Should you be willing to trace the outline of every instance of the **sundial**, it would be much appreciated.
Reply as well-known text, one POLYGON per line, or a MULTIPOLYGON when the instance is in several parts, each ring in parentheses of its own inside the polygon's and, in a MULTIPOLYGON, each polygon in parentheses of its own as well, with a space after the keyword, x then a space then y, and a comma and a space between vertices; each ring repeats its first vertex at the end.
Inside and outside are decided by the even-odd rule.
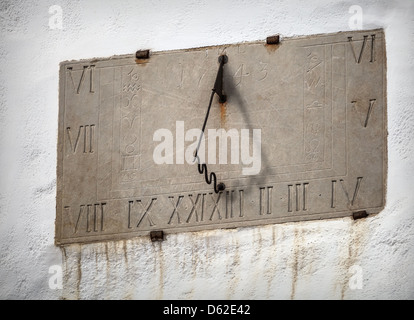
POLYGON ((268 40, 164 52, 139 51, 135 54, 87 60, 61 62, 60 69, 59 131, 58 149, 56 243, 60 245, 122 239, 148 235, 152 232, 172 233, 223 228, 231 228, 290 222, 380 213, 385 203, 387 161, 386 96, 386 60, 384 34, 382 29, 280 39, 271 36, 268 40))

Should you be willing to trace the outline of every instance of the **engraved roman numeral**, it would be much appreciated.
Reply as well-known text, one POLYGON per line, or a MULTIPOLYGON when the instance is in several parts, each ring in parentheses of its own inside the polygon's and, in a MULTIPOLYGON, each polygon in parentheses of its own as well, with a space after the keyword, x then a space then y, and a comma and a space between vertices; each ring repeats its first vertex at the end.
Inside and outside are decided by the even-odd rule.
POLYGON ((271 214, 272 212, 272 198, 273 186, 268 186, 270 187, 264 187, 260 188, 260 208, 259 215, 267 214, 271 214))
POLYGON ((83 141, 83 153, 94 153, 94 147, 93 149, 94 139, 95 125, 93 124, 91 125, 82 125, 79 127, 76 139, 73 139, 71 131, 71 127, 67 127, 66 130, 69 143, 70 151, 74 154, 75 154, 81 141, 83 141), (83 134, 83 139, 81 138, 82 136, 83 134))
MULTIPOLYGON (((368 123, 372 113, 376 100, 377 99, 370 99, 369 101, 369 105, 365 118, 363 125, 365 127, 367 127, 368 123)), ((352 101, 351 103, 355 106, 353 107, 357 110, 358 114, 359 112, 357 108, 357 101, 352 101)))
POLYGON ((197 209, 197 205, 199 201, 199 199, 202 199, 201 214, 201 222, 203 218, 204 204, 204 195, 206 194, 197 194, 197 196, 195 202, 194 201, 192 197, 194 196, 190 194, 191 195, 188 195, 190 199, 192 204, 192 208, 190 213, 186 221, 188 224, 194 212, 195 214, 197 223, 198 221, 199 223, 199 218, 197 209))
POLYGON ((222 219, 219 209, 218 204, 220 200, 222 192, 219 192, 217 198, 217 200, 214 199, 213 194, 214 193, 210 193, 211 197, 211 198, 213 201, 214 207, 211 215, 209 220, 212 221, 213 219, 214 214, 217 210, 217 212, 219 219, 219 220, 223 220, 222 219))
POLYGON ((88 233, 93 232, 100 232, 104 231, 104 208, 106 205, 106 203, 99 203, 93 204, 80 205, 79 210, 76 221, 76 225, 73 221, 69 206, 63 207, 69 216, 70 222, 74 229, 73 234, 77 234, 81 226, 85 228, 84 231, 88 233))
POLYGON ((176 203, 174 203, 174 196, 170 196, 167 198, 169 198, 173 207, 174 208, 169 220, 168 224, 171 224, 173 218, 175 214, 177 215, 178 223, 179 224, 181 223, 179 214, 178 210, 178 206, 179 208, 181 202, 184 197, 185 196, 179 196, 176 203))
POLYGON ((239 190, 239 209, 240 207, 239 217, 244 217, 244 192, 243 190, 239 190))
MULTIPOLYGON (((141 224, 144 218, 146 217, 151 227, 156 225, 155 224, 152 219, 150 213, 150 211, 154 203, 156 202, 157 198, 153 198, 147 203, 146 208, 143 204, 141 200, 136 200, 135 202, 139 204, 141 208, 141 211, 136 215, 140 215, 140 217, 136 226, 138 228, 141 224)), ((132 219, 133 213, 134 201, 129 201, 128 206, 128 229, 132 229, 131 221, 132 219)))
MULTIPOLYGON (((342 179, 339 180, 343 191, 347 199, 347 202, 349 206, 353 206, 357 198, 361 183, 363 177, 358 177, 357 180, 352 199, 349 196, 349 194, 344 184, 344 180, 342 179)), ((335 208, 336 206, 336 198, 337 180, 332 180, 332 187, 331 204, 331 208, 335 208)))
POLYGON ((230 190, 232 191, 226 191, 226 210, 225 219, 232 218, 233 218, 233 200, 234 190, 230 190))
POLYGON ((370 63, 375 62, 375 34, 374 34, 372 35, 371 36, 371 45, 372 43, 371 52, 371 58, 370 63))
MULTIPOLYGON (((355 59, 356 64, 360 64, 366 44, 368 37, 368 35, 364 35, 363 38, 364 38, 363 41, 359 54, 359 56, 357 57, 353 43, 353 39, 352 37, 348 37, 348 40, 351 46, 352 51, 355 59)), ((371 36, 371 57, 370 62, 374 62, 375 60, 375 34, 374 34, 372 35, 371 36)))
POLYGON ((90 72, 90 80, 89 93, 94 93, 94 88, 93 84, 94 80, 94 73, 95 65, 85 65, 87 66, 83 66, 83 68, 81 76, 78 84, 76 87, 75 82, 73 76, 73 72, 74 72, 72 67, 68 67, 69 72, 74 89, 76 93, 76 94, 80 94, 80 92, 81 88, 86 76, 87 70, 91 71, 90 72))
POLYGON ((307 199, 308 189, 309 183, 295 183, 297 184, 292 184, 288 185, 288 212, 293 212, 293 208, 296 211, 306 211, 308 210, 307 205, 307 199))
MULTIPOLYGON (((228 190, 230 191, 226 191, 226 210, 225 219, 234 218, 234 212, 235 214, 234 205, 236 202, 235 197, 236 199, 235 191, 233 190, 228 190)), ((239 190, 239 217, 243 217, 244 213, 243 214, 244 207, 243 209, 244 203, 244 192, 243 190, 239 190)))

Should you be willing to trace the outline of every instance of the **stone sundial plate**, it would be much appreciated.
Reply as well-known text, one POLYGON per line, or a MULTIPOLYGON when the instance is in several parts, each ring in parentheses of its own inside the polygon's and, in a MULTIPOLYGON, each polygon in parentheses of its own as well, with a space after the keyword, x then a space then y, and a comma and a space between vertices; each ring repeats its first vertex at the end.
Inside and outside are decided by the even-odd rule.
POLYGON ((282 39, 281 44, 267 45, 264 41, 166 52, 152 52, 149 59, 137 60, 133 55, 87 60, 62 62, 60 68, 60 87, 57 195, 56 244, 63 244, 122 239, 145 235, 158 229, 167 233, 247 226, 348 216, 357 211, 377 213, 384 208, 387 159, 386 154, 386 64, 384 30, 369 30, 282 39), (197 131, 201 128, 218 68, 218 57, 226 53, 228 60, 224 67, 224 90, 229 100, 221 106, 215 96, 206 130, 204 149, 209 172, 215 171, 219 182, 225 182, 226 190, 216 195, 211 185, 207 185, 191 160, 197 140, 197 131))

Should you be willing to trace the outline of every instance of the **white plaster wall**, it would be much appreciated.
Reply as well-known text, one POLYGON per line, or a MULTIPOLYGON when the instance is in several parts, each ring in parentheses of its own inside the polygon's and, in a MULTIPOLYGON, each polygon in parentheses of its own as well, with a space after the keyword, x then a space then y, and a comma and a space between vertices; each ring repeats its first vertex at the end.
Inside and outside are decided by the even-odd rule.
POLYGON ((413 198, 414 154, 414 1, 363 0, 339 1, 258 0, 254 1, 218 0, 75 1, 63 0, 40 1, 0 0, 0 253, 0 299, 78 299, 159 298, 316 299, 414 299, 414 202, 413 198), (263 39, 268 35, 279 33, 283 36, 303 35, 350 30, 348 21, 352 14, 348 12, 351 5, 359 5, 363 10, 364 29, 385 28, 388 63, 388 184, 386 208, 379 215, 355 222, 349 218, 238 229, 170 235, 164 243, 152 243, 146 238, 117 242, 67 247, 63 250, 54 247, 58 105, 58 66, 60 61, 134 53, 138 49, 167 50, 263 39), (54 265, 63 266, 63 290, 49 288, 49 268, 54 265), (49 29, 49 8, 57 4, 63 9, 63 29, 49 29), (363 289, 350 289, 349 282, 353 275, 350 271, 354 264, 362 268, 363 289))

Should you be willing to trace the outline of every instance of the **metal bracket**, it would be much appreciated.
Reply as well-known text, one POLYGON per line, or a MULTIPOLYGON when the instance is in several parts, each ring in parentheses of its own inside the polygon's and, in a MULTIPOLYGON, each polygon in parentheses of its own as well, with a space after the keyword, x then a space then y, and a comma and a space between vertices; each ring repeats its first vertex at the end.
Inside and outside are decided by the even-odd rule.
POLYGON ((267 37, 266 42, 269 45, 275 45, 280 43, 280 36, 278 35, 275 35, 267 37))
POLYGON ((150 238, 152 242, 160 241, 164 241, 165 240, 164 237, 164 233, 161 229, 161 231, 151 231, 150 234, 150 238))
POLYGON ((135 55, 136 57, 136 59, 141 60, 149 59, 150 55, 150 50, 138 50, 135 55))
POLYGON ((369 214, 364 210, 364 211, 353 212, 353 214, 352 215, 354 220, 356 220, 368 217, 369 214))

